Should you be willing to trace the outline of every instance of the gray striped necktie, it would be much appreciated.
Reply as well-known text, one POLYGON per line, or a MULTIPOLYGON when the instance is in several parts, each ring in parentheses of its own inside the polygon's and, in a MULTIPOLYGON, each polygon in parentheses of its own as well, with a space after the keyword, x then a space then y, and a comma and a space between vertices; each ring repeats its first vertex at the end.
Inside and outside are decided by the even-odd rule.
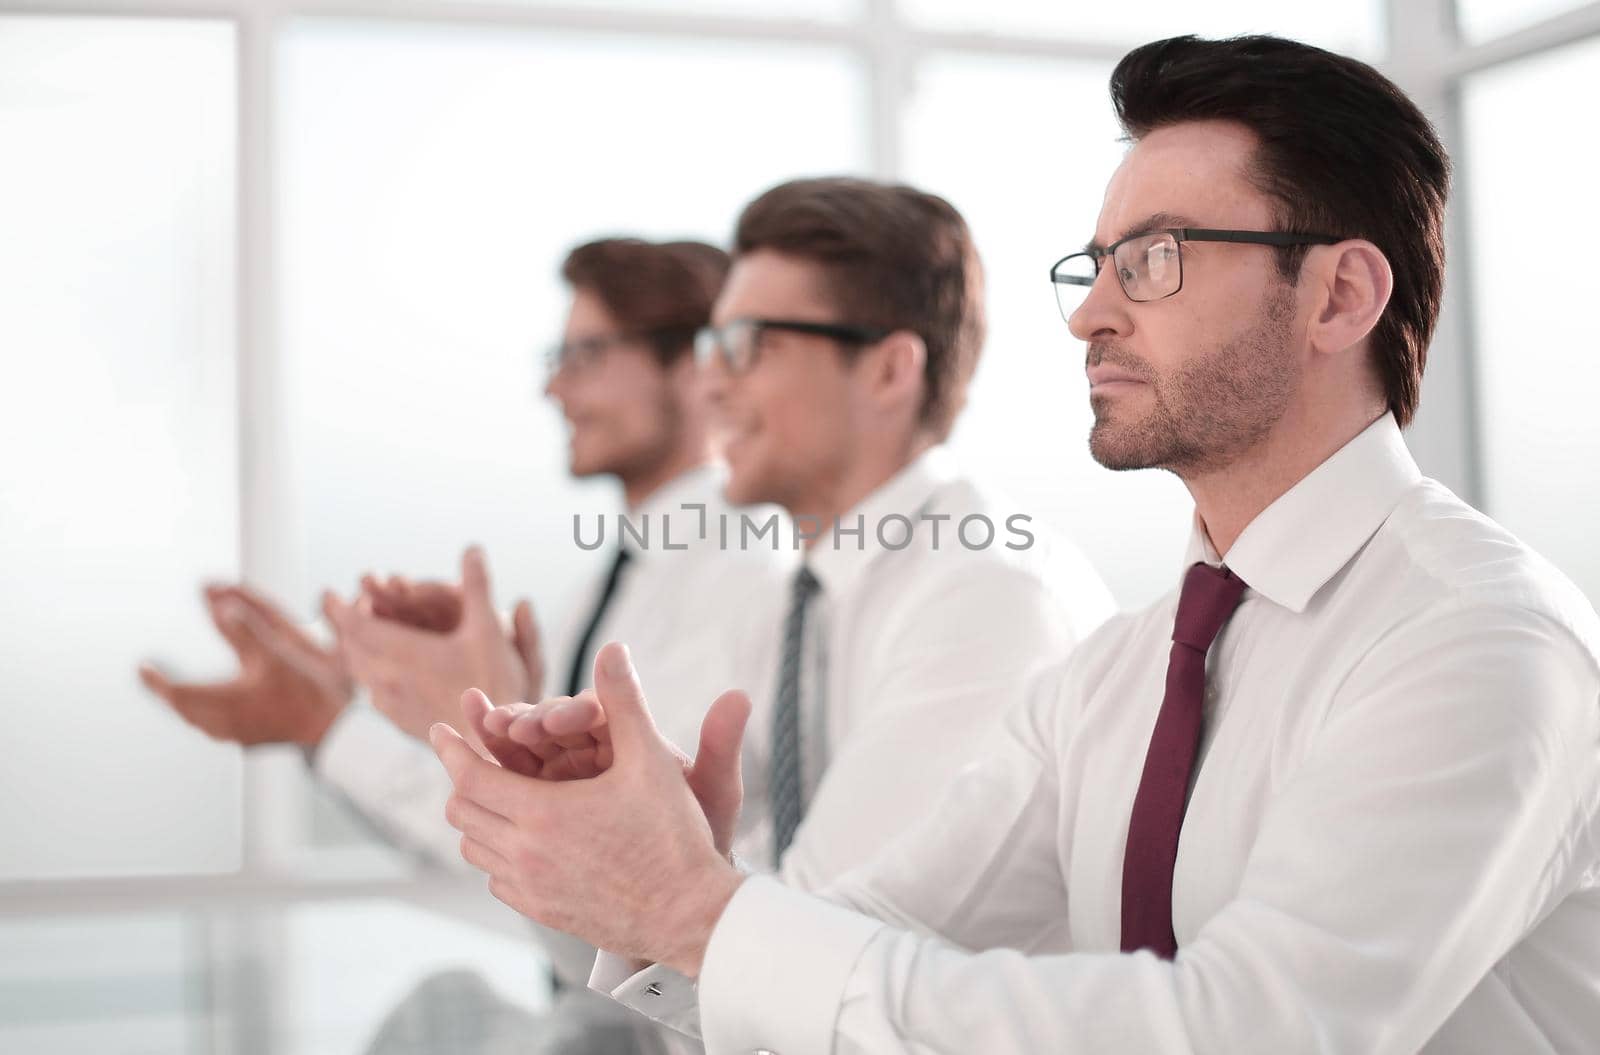
POLYGON ((821 586, 809 568, 802 566, 793 582, 790 605, 784 627, 781 663, 772 725, 769 805, 773 829, 773 862, 776 867, 789 846, 803 816, 803 765, 800 704, 802 654, 807 607, 821 586))

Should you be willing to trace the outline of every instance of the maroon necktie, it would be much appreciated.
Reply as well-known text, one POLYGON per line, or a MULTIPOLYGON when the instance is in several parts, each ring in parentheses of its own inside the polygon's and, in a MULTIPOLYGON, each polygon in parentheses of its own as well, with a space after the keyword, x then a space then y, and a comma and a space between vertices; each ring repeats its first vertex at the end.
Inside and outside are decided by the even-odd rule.
POLYGON ((1148 948, 1166 960, 1174 958, 1177 947, 1172 920, 1172 888, 1175 860, 1185 809, 1186 795, 1200 740, 1207 651, 1238 604, 1247 585, 1227 569, 1196 562, 1186 573, 1178 604, 1164 698, 1154 727, 1132 811, 1123 870, 1121 948, 1126 953, 1148 948))

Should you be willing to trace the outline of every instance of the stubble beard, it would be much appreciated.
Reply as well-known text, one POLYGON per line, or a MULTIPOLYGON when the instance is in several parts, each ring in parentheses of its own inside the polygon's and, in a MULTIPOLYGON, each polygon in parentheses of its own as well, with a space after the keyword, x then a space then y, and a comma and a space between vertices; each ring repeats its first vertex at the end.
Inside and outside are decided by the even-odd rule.
POLYGON ((1292 290, 1280 287, 1266 294, 1254 327, 1208 352, 1190 359, 1169 376, 1157 376, 1145 363, 1110 345, 1090 345, 1089 363, 1107 362, 1139 374, 1154 404, 1141 412, 1118 406, 1112 397, 1090 397, 1095 419, 1088 442, 1095 461, 1114 471, 1161 467, 1182 476, 1203 475, 1223 469, 1260 442, 1283 417, 1299 381, 1299 366, 1289 349, 1294 301, 1292 290))

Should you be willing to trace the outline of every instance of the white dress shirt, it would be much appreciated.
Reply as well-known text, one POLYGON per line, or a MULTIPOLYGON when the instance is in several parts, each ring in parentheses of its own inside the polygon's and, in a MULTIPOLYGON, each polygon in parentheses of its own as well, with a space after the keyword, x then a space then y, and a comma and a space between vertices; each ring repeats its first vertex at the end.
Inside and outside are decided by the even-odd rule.
MULTIPOLYGON (((938 445, 925 452, 841 518, 839 535, 826 530, 804 558, 821 586, 807 616, 801 689, 806 797, 805 815, 782 864, 785 881, 804 889, 818 888, 871 857, 887 840, 927 813, 951 775, 974 757, 976 746, 996 725, 1034 668, 1068 651, 1116 612, 1112 596, 1086 559, 1065 541, 1031 524, 1032 544, 1005 528, 1015 509, 962 474, 952 453, 938 445), (991 545, 968 549, 956 535, 961 519, 981 515, 996 528, 991 545), (902 549, 903 525, 896 515, 912 523, 909 542, 902 549)), ((756 815, 735 849, 763 870, 772 869, 770 819, 766 816, 771 724, 788 590, 772 593, 773 609, 750 624, 755 633, 744 645, 753 704, 744 760, 745 801, 756 815)), ((975 547, 987 537, 975 521, 967 533, 975 547)))
MULTIPOLYGON (((951 453, 937 446, 926 452, 839 521, 844 529, 862 528, 861 535, 825 533, 805 557, 822 588, 808 616, 801 689, 809 801, 782 865, 783 880, 802 890, 818 889, 872 857, 887 841, 931 812, 950 777, 974 759, 1040 665, 1069 652, 1115 612, 1111 596, 1088 562, 1067 543, 1028 523, 1032 543, 1006 526, 1017 510, 960 475, 951 453), (961 541, 960 524, 967 517, 986 517, 996 528, 993 544, 971 549, 961 541), (908 518, 915 527, 905 547, 903 529, 895 517, 908 518)), ((682 977, 657 967, 634 975, 629 960, 602 954, 590 984, 668 1025, 681 1028, 694 991, 682 977)), ((772 696, 772 691, 756 693, 745 753, 745 802, 757 821, 734 845, 745 861, 770 868, 770 828, 765 814, 772 696)), ((762 620, 768 638, 749 647, 758 669, 752 683, 774 686, 782 637, 776 612, 762 620)), ((967 537, 974 547, 986 539, 980 521, 971 522, 967 537)))
MULTIPOLYGON (((659 489, 628 516, 635 533, 646 532, 648 544, 641 547, 632 533, 619 531, 615 518, 606 519, 604 551, 620 542, 630 550, 630 560, 589 646, 589 657, 610 639, 626 641, 647 689, 657 724, 669 738, 693 751, 702 717, 715 696, 738 683, 737 649, 748 629, 748 613, 781 593, 796 556, 790 548, 720 546, 719 518, 764 520, 772 511, 731 509, 722 496, 725 473, 721 466, 705 466, 684 474, 659 489)), ((352 703, 330 729, 314 757, 315 773, 338 790, 391 841, 454 869, 467 869, 459 855, 460 835, 444 819, 444 805, 452 790, 448 776, 429 747, 404 733, 368 705, 352 703)), ((546 638, 545 696, 564 693, 574 649, 602 588, 604 570, 585 599, 546 638)), ((575 939, 546 930, 545 943, 563 980, 578 987, 586 983, 595 952, 575 939)), ((597 528, 586 520, 581 531, 585 543, 594 539, 597 528)))
MULTIPOLYGON (((1183 826, 1174 879, 1175 961, 1120 952, 1120 881, 1131 806, 1162 691, 1177 592, 1145 612, 1113 621, 1023 697, 996 752, 959 776, 934 815, 819 899, 758 877, 744 883, 714 930, 699 983, 699 1009, 712 1053, 768 1048, 786 1055, 871 1052, 1466 1053, 1593 1052, 1600 1046, 1600 625, 1590 604, 1552 566, 1416 469, 1390 416, 1383 417, 1259 515, 1226 556, 1250 590, 1209 655, 1206 746, 1183 826)), ((1190 558, 1219 562, 1198 529, 1190 558)))

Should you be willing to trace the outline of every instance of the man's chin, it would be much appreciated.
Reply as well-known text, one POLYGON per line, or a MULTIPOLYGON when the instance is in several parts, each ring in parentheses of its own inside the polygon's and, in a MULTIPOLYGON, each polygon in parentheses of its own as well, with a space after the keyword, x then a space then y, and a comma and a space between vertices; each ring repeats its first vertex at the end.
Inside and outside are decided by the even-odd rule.
POLYGON ((615 475, 618 468, 614 459, 610 459, 591 453, 572 451, 569 454, 568 467, 570 475, 577 479, 585 479, 603 475, 615 475))
POLYGON ((759 489, 753 486, 750 480, 736 472, 731 472, 724 488, 724 498, 731 506, 749 506, 759 504, 764 501, 759 489))
POLYGON ((1126 471, 1150 468, 1162 464, 1162 460, 1146 436, 1141 436, 1139 430, 1098 415, 1090 434, 1089 446, 1092 457, 1101 466, 1114 471, 1126 471))
POLYGON ((730 459, 728 476, 724 490, 724 498, 731 506, 751 506, 777 502, 769 481, 747 461, 730 459))

